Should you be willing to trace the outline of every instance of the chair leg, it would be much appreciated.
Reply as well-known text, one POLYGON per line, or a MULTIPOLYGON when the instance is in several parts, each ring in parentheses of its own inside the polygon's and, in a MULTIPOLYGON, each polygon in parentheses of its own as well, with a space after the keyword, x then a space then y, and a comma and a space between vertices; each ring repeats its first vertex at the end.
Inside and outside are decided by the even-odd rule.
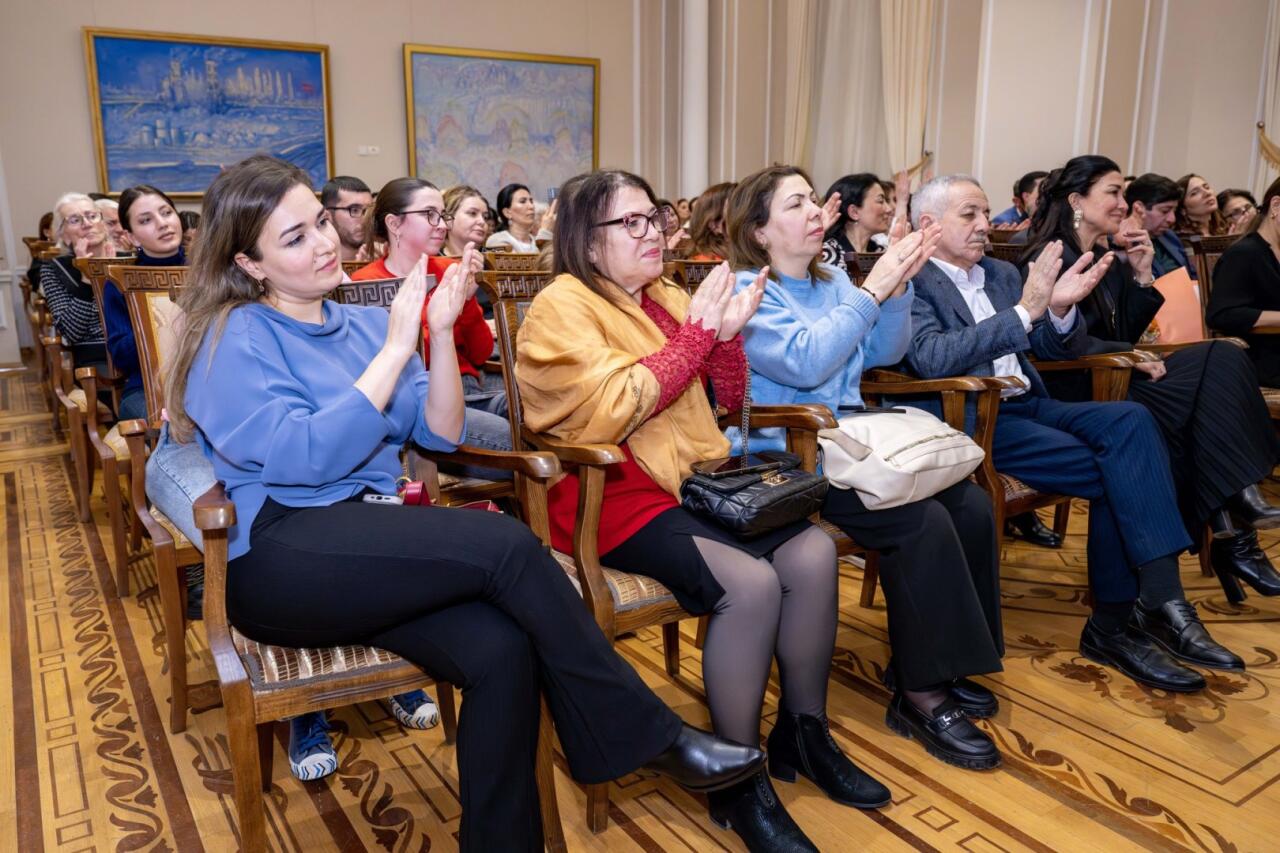
POLYGON ((1071 508, 1071 501, 1068 499, 1055 506, 1053 527, 1053 531, 1060 537, 1066 537, 1071 508))
POLYGON ((587 821, 588 827, 592 833, 599 834, 607 828, 608 822, 609 794, 608 783, 586 785, 587 801, 587 821))
POLYGON ((115 565, 116 586, 118 595, 122 597, 128 596, 129 584, 128 572, 129 566, 127 540, 127 528, 115 458, 103 461, 103 487, 109 522, 111 528, 112 546, 115 565))
POLYGON ((1203 528, 1198 556, 1202 576, 1209 577, 1213 577, 1215 573, 1212 567, 1210 549, 1213 539, 1212 532, 1207 524, 1203 528))
POLYGON ((675 678, 680 672, 680 645, 679 622, 673 621, 662 625, 665 662, 668 675, 675 678))
POLYGON ((446 744, 454 744, 456 740, 457 721, 454 686, 450 682, 440 681, 436 683, 437 701, 440 711, 446 744))
POLYGON ((709 625, 710 615, 703 615, 698 617, 697 629, 695 640, 695 647, 701 651, 704 647, 709 625))
POLYGON ((224 702, 226 706, 226 721, 233 774, 235 802, 239 825, 241 848, 246 851, 267 850, 264 806, 262 797, 263 791, 262 763, 260 753, 262 738, 261 726, 255 731, 252 703, 247 682, 241 682, 224 690, 224 702))
POLYGON ((873 607, 878 579, 879 563, 879 552, 875 550, 867 550, 864 557, 864 574, 860 596, 860 607, 869 608, 873 607))
POLYGON ((271 787, 275 747, 274 735, 279 721, 268 721, 257 725, 256 729, 258 744, 258 754, 261 782, 261 791, 265 793, 270 791, 271 787))
POLYGON ((185 586, 182 570, 176 565, 176 556, 171 545, 155 548, 155 561, 170 674, 171 698, 170 731, 175 734, 185 730, 187 719, 187 670, 185 640, 186 621, 180 584, 185 586))
POLYGON ((69 431, 72 457, 76 474, 76 490, 80 522, 87 522, 91 521, 90 500, 92 481, 92 467, 87 460, 87 435, 85 425, 79 412, 72 412, 69 418, 69 431))
POLYGON ((535 771, 542 819, 545 848, 552 853, 564 853, 567 848, 556 796, 555 787, 553 749, 553 730, 549 711, 544 697, 541 701, 540 723, 535 771))

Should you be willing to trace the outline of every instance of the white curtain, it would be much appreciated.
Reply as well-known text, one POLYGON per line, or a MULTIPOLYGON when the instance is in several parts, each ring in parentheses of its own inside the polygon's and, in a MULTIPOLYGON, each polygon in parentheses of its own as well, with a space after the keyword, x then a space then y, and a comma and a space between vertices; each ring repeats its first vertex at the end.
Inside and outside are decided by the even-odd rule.
POLYGON ((881 78, 881 42, 880 9, 877 3, 842 0, 823 0, 820 21, 821 33, 818 41, 821 53, 813 111, 809 118, 810 157, 808 162, 819 194, 825 195, 826 190, 838 177, 855 172, 871 172, 884 176, 890 174, 890 160, 884 128, 885 110, 881 78))
MULTIPOLYGON (((1264 85, 1261 121, 1265 122, 1265 134, 1274 143, 1280 143, 1280 8, 1280 4, 1273 0, 1270 6, 1264 56, 1264 85)), ((1280 167, 1263 153, 1264 142, 1259 140, 1256 168, 1252 191, 1260 202, 1266 190, 1280 174, 1280 167)))
POLYGON ((934 11, 934 0, 880 0, 880 20, 884 114, 891 173, 915 166, 922 159, 925 124, 928 107, 934 11))
POLYGON ((807 168, 810 164, 809 127, 815 71, 819 61, 818 48, 818 34, 820 14, 817 0, 789 0, 786 4, 786 82, 782 162, 807 168))

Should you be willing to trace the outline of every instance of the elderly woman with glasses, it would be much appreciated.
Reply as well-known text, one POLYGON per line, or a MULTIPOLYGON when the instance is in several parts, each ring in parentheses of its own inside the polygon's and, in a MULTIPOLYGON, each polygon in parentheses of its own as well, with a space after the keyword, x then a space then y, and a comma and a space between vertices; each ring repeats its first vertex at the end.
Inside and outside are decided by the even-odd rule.
POLYGON ((115 257, 117 253, 99 210, 87 195, 71 192, 60 197, 55 205, 55 232, 59 246, 65 252, 52 262, 42 265, 40 271, 40 290, 48 304, 55 328, 70 352, 76 367, 106 365, 106 350, 99 310, 91 287, 73 263, 77 258, 96 257, 115 257))
MULTIPOLYGON (((769 743, 773 776, 794 781, 796 770, 815 779, 837 801, 868 809, 888 803, 889 791, 850 762, 828 734, 825 706, 836 624, 837 561, 830 537, 805 520, 747 542, 681 507, 677 495, 695 463, 729 456, 731 447, 718 425, 709 395, 732 411, 743 404, 747 365, 740 333, 764 296, 767 270, 735 296, 733 277, 724 263, 707 277, 693 296, 662 276, 664 232, 675 224, 674 210, 660 206, 646 181, 623 171, 597 171, 571 179, 560 189, 552 280, 533 301, 518 334, 516 373, 527 426, 570 442, 620 444, 626 457, 606 473, 597 543, 603 566, 654 578, 669 588, 686 611, 710 616, 703 656, 703 676, 713 727, 719 736, 747 745, 758 745, 766 683, 775 657, 781 673, 780 705, 769 743)), ((815 850, 786 811, 763 773, 709 797, 713 821, 737 832, 752 850, 815 850)), ((552 542, 560 550, 572 550, 579 497, 579 478, 570 473, 550 491, 552 542)))
MULTIPOLYGON (((356 281, 406 276, 424 255, 427 260, 427 271, 441 281, 446 270, 461 259, 441 255, 455 217, 447 213, 442 192, 430 182, 419 178, 397 178, 383 185, 368 213, 369 221, 365 230, 368 249, 372 252, 375 244, 386 245, 386 254, 354 273, 351 278, 356 281)), ((468 417, 465 444, 499 450, 511 450, 510 428, 506 419, 507 403, 505 392, 500 385, 486 384, 482 365, 493 355, 494 337, 476 297, 472 295, 467 300, 453 330, 468 417)), ((427 367, 430 368, 429 330, 424 319, 423 332, 427 367)), ((483 261, 479 251, 470 255, 474 272, 482 269, 483 261)), ((487 472, 490 479, 502 476, 497 472, 487 472)))

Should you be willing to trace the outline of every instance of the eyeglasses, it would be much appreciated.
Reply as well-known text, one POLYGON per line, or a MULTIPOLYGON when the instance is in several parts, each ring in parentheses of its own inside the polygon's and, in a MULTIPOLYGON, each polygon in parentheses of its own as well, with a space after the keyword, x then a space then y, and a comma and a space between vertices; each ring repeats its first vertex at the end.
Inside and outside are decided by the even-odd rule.
POLYGON ((344 207, 327 207, 326 209, 332 211, 343 211, 353 218, 362 218, 370 206, 359 204, 352 204, 344 207))
POLYGON ((438 210, 434 209, 422 209, 420 210, 413 210, 401 211, 399 215, 419 214, 424 216, 428 224, 433 227, 437 226, 442 222, 450 226, 454 219, 452 215, 445 214, 438 210))
POLYGON ((643 239, 648 233, 651 225, 661 232, 667 231, 676 224, 676 217, 674 211, 668 207, 662 207, 648 215, 631 213, 616 219, 598 223, 593 227, 605 227, 619 224, 623 225, 629 235, 635 239, 643 239))
POLYGON ((64 222, 74 227, 79 227, 86 223, 93 224, 102 220, 102 216, 100 212, 94 211, 83 214, 74 214, 66 218, 64 222))
POLYGON ((1248 215, 1256 214, 1257 208, 1253 203, 1246 202, 1243 206, 1227 214, 1226 217, 1229 221, 1235 221, 1248 215))

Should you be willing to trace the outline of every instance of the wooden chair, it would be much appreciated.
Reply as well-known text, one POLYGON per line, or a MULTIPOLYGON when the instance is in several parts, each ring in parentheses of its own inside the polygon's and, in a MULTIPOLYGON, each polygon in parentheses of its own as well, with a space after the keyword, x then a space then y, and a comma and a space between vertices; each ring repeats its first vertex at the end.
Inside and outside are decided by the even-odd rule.
MULTIPOLYGON (((169 658, 172 697, 170 732, 179 733, 186 728, 185 585, 179 582, 178 567, 203 561, 205 569, 204 620, 208 644, 218 672, 226 714, 242 846, 245 850, 266 849, 265 824, 260 792, 270 789, 275 721, 310 712, 386 697, 435 684, 447 744, 455 742, 456 726, 454 687, 446 682, 436 682, 418 668, 391 652, 368 646, 298 649, 255 643, 228 624, 225 607, 227 547, 226 532, 235 522, 234 506, 227 501, 220 483, 194 503, 194 517, 204 535, 203 552, 155 507, 148 507, 145 489, 147 446, 158 434, 163 357, 172 345, 172 323, 181 313, 174 300, 184 285, 187 267, 111 267, 108 275, 121 285, 135 330, 148 405, 148 421, 134 420, 120 425, 131 455, 133 508, 154 544, 169 658)), ((509 453, 460 448, 466 463, 514 471, 518 497, 531 524, 546 527, 546 481, 560 473, 557 461, 548 453, 509 453)), ((549 716, 544 706, 539 739, 537 776, 547 847, 555 852, 566 849, 555 796, 549 716)))
POLYGON ((1225 251, 1240 238, 1243 234, 1231 234, 1218 236, 1181 235, 1184 242, 1193 253, 1199 282, 1199 289, 1202 307, 1206 306, 1213 287, 1213 272, 1217 262, 1225 251))
MULTIPOLYGON (((115 520, 123 505, 120 495, 119 475, 128 473, 127 467, 120 467, 117 463, 127 463, 127 447, 115 424, 104 431, 95 407, 85 407, 85 428, 88 445, 95 454, 85 459, 83 467, 77 462, 77 496, 82 508, 82 521, 88 513, 91 483, 96 459, 103 472, 103 492, 114 537, 125 526, 115 520)), ((102 385, 110 389, 112 400, 112 410, 118 413, 121 393, 126 378, 116 370, 108 348, 106 373, 101 373, 91 367, 76 369, 75 377, 87 400, 95 400, 102 385)), ((108 267, 129 263, 128 258, 81 258, 75 260, 75 265, 90 284, 98 311, 103 340, 108 338, 103 299, 108 267)), ((127 550, 124 542, 117 540, 112 543, 116 562, 127 559, 127 550)), ((127 595, 127 589, 117 589, 121 596, 127 595)), ((117 566, 117 578, 122 576, 117 566)))
POLYGON ((484 253, 486 269, 501 272, 522 272, 537 271, 540 253, 522 253, 498 251, 484 253))
POLYGON ((1016 265, 1027 247, 1023 244, 999 243, 993 241, 989 251, 986 254, 991 257, 1016 265))
MULTIPOLYGON (((623 449, 613 444, 575 444, 529 430, 523 423, 519 388, 515 378, 517 332, 530 304, 550 279, 546 274, 485 272, 480 280, 493 306, 513 432, 528 446, 553 452, 564 466, 574 468, 579 478, 579 500, 572 555, 555 552, 556 557, 580 589, 585 604, 605 635, 613 642, 621 635, 654 625, 662 628, 666 671, 674 678, 679 672, 679 620, 692 616, 679 605, 668 588, 647 576, 606 569, 600 564, 597 539, 607 466, 624 461, 623 449)), ((822 407, 757 407, 752 408, 752 426, 786 427, 789 447, 812 465, 816 457, 816 430, 835 425, 834 418, 822 407)), ((597 834, 607 826, 609 797, 607 785, 587 785, 588 827, 597 834)))
POLYGON ((877 262, 884 256, 880 252, 845 252, 843 257, 850 279, 855 286, 859 285, 866 277, 877 262))
POLYGON ((355 272, 368 265, 369 261, 342 261, 341 264, 343 271, 347 273, 349 276, 354 274, 355 272))
POLYGON ((1025 229, 1007 228, 991 228, 988 232, 988 238, 992 244, 1008 244, 1013 237, 1025 229))
POLYGON ((671 266, 669 275, 674 281, 682 286, 692 294, 713 269, 720 265, 723 261, 685 260, 675 260, 670 262, 671 266))
MULTIPOLYGON (((56 376, 61 367, 61 340, 54 325, 52 314, 42 294, 32 299, 39 314, 33 319, 34 340, 37 351, 37 359, 41 362, 40 371, 47 400, 52 416, 55 435, 60 438, 62 434, 60 414, 62 410, 55 389, 56 376), (57 338, 57 352, 52 348, 53 342, 51 338, 57 338)), ((43 262, 49 262, 61 256, 62 251, 54 246, 40 252, 36 258, 43 262)), ((73 381, 68 384, 68 390, 74 385, 73 381)))

